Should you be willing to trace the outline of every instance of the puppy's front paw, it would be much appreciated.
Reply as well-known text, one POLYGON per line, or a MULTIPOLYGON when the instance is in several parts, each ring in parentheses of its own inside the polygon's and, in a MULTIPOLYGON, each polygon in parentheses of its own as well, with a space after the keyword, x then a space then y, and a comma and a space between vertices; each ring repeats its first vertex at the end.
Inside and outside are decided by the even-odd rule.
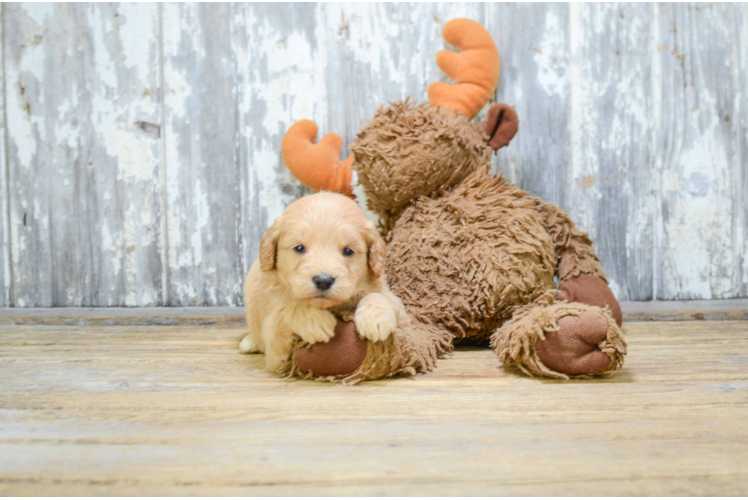
POLYGON ((240 352, 246 354, 258 353, 262 351, 261 350, 250 333, 241 340, 239 347, 240 352))
POLYGON ((302 340, 310 344, 321 342, 327 342, 334 336, 334 332, 337 321, 334 315, 330 312, 326 310, 313 308, 305 308, 305 311, 300 311, 296 313, 294 333, 298 335, 302 340))
POLYGON ((354 320, 357 330, 362 337, 372 341, 385 341, 397 327, 398 317, 397 313, 388 300, 378 293, 372 293, 361 300, 356 310, 354 320))

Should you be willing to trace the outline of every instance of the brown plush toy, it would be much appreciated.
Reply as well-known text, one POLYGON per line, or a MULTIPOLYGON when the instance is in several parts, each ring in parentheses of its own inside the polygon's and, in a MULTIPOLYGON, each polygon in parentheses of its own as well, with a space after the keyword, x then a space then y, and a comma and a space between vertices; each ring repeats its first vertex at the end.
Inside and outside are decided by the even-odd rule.
POLYGON ((318 127, 306 119, 293 125, 284 138, 281 152, 291 172, 306 185, 317 190, 332 190, 351 195, 351 169, 357 172, 370 209, 378 214, 387 245, 386 272, 392 290, 402 299, 415 327, 399 329, 385 342, 369 343, 359 339, 352 324, 340 323, 334 341, 309 347, 298 342, 285 369, 290 375, 352 382, 432 369, 436 357, 458 343, 468 341, 490 344, 503 364, 515 366, 528 374, 558 378, 612 374, 622 366, 627 347, 619 329, 623 316, 589 240, 557 206, 542 202, 490 172, 491 152, 507 145, 518 130, 517 113, 507 104, 493 104, 480 126, 470 121, 492 96, 499 78, 499 53, 490 35, 476 22, 459 18, 444 25, 443 37, 462 52, 440 51, 436 62, 456 83, 435 83, 428 89, 430 104, 395 102, 379 110, 351 145, 352 154, 341 164, 339 157, 342 139, 329 133, 314 145, 318 127))

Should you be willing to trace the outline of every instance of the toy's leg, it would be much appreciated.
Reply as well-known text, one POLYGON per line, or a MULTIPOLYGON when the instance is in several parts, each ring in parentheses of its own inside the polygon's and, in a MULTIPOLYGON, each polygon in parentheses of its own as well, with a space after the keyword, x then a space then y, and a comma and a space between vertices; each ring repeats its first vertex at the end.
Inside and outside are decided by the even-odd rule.
POLYGON ((301 378, 344 382, 354 384, 361 381, 378 379, 400 375, 413 375, 417 373, 425 373, 434 369, 437 357, 452 349, 451 335, 435 328, 415 321, 409 316, 402 316, 395 331, 385 341, 375 342, 362 339, 358 334, 352 321, 347 322, 339 321, 335 331, 335 335, 329 342, 310 345, 297 341, 291 351, 290 360, 280 371, 290 376, 297 376, 301 378))
POLYGON ((580 377, 612 374, 622 366, 626 352, 626 344, 616 323, 609 311, 587 304, 562 302, 529 305, 516 312, 513 317, 494 333, 491 343, 502 363, 518 367, 527 374, 559 378, 580 377))

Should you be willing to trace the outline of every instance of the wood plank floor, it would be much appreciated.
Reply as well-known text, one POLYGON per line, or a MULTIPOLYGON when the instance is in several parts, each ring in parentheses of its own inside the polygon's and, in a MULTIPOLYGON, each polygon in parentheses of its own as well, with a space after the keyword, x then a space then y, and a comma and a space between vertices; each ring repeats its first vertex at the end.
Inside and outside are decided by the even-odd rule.
POLYGON ((612 379, 561 382, 529 378, 499 367, 495 356, 486 349, 462 349, 439 362, 439 370, 431 375, 361 384, 353 387, 281 379, 262 371, 262 356, 239 356, 236 347, 241 328, 180 326, 0 326, 0 495, 336 495, 476 495, 748 495, 748 321, 685 321, 630 323, 624 326, 631 346, 624 371, 612 379))

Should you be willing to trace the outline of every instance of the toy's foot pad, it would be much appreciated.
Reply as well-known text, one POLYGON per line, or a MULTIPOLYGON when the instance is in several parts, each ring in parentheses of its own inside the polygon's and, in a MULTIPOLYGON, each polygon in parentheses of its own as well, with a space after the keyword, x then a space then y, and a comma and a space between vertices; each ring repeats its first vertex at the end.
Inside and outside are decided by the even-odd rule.
POLYGON ((295 356, 295 364, 299 370, 321 376, 332 376, 352 374, 360 367, 366 356, 368 344, 366 340, 359 337, 353 321, 345 322, 338 320, 333 337, 327 343, 316 343, 309 347, 299 349, 295 356))
POLYGON ((612 361, 608 355, 600 350, 598 346, 606 337, 608 326, 605 320, 595 314, 586 311, 577 316, 564 316, 558 320, 558 330, 554 332, 545 332, 545 340, 539 340, 536 345, 538 356, 545 366, 555 371, 568 375, 590 375, 601 374, 610 368, 612 361))

